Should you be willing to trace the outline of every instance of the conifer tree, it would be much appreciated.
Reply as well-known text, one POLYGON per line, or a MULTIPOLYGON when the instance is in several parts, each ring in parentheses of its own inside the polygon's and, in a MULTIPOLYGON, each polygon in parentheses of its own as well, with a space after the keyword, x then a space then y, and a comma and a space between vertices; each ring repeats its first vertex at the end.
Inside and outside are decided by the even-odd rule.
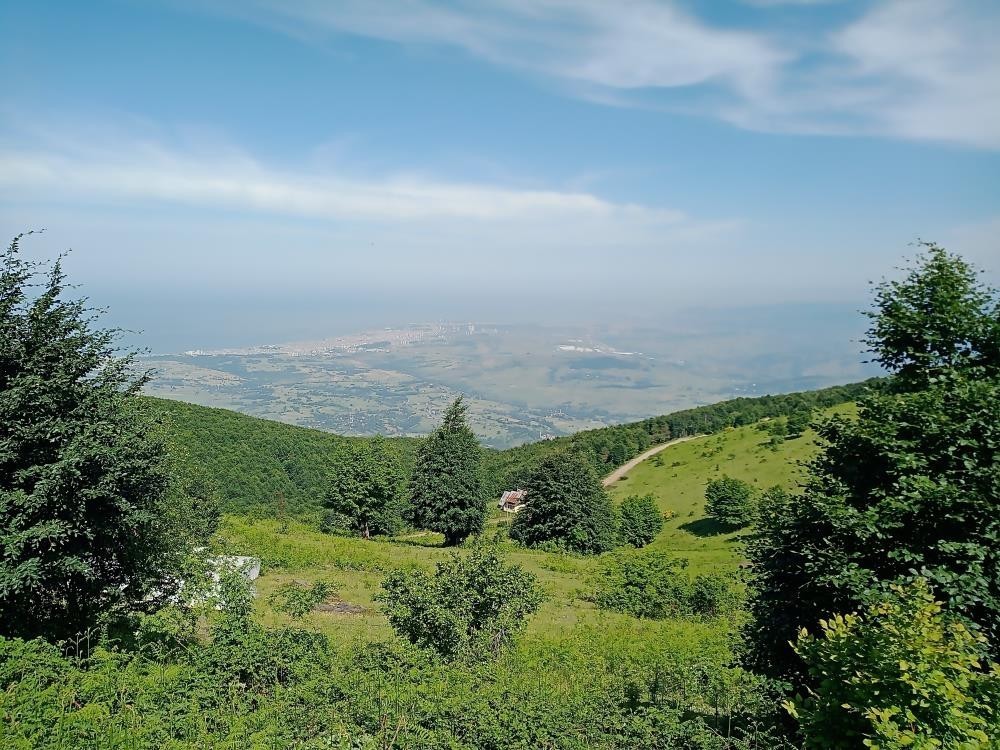
POLYGON ((459 396, 446 412, 442 425, 429 436, 420 448, 410 484, 413 522, 415 526, 443 533, 447 547, 459 544, 472 534, 479 534, 483 529, 487 512, 487 503, 482 465, 482 450, 466 419, 467 408, 459 396))
POLYGON ((151 434, 138 395, 149 376, 135 373, 133 354, 121 355, 116 343, 120 332, 95 328, 96 315, 82 299, 69 299, 61 260, 48 267, 23 260, 19 252, 20 234, 0 258, 0 634, 60 638, 82 631, 115 606, 139 603, 179 560, 176 535, 164 533, 163 526, 172 515, 162 506, 168 485, 165 448, 151 434))

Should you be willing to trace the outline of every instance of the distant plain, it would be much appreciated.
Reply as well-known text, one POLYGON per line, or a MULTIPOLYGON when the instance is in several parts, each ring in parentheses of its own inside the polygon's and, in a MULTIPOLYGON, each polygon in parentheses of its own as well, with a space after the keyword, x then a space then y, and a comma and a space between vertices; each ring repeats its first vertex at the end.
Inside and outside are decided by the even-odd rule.
POLYGON ((469 402, 471 425, 486 445, 499 448, 601 426, 634 420, 735 397, 797 391, 860 380, 875 373, 862 360, 850 323, 810 332, 800 317, 791 315, 770 327, 740 312, 731 317, 677 319, 661 325, 616 324, 577 326, 502 325, 485 323, 438 323, 390 327, 322 340, 151 355, 140 362, 156 374, 147 393, 349 435, 422 435, 433 429, 450 400, 462 393, 469 402))

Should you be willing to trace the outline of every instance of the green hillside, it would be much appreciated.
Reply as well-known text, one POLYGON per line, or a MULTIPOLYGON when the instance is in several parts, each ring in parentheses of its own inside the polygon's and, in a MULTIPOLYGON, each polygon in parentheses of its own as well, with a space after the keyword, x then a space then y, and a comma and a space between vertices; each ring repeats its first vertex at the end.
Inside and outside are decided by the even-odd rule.
MULTIPOLYGON (((792 490, 800 482, 802 464, 816 453, 815 433, 809 429, 800 437, 786 441, 773 448, 759 424, 728 429, 721 433, 674 445, 635 467, 609 490, 616 502, 635 494, 653 494, 659 507, 668 518, 664 530, 652 544, 650 548, 667 550, 690 559, 692 570, 735 564, 739 559, 738 532, 722 532, 715 523, 704 515, 704 489, 709 481, 726 475, 743 480, 762 490, 777 485, 792 490)), ((826 410, 825 414, 850 414, 856 411, 852 403, 826 410)))
MULTIPOLYGON (((688 560, 691 575, 716 570, 735 570, 741 558, 737 533, 718 533, 703 513, 705 482, 726 472, 763 488, 777 484, 793 489, 799 478, 798 463, 811 457, 816 450, 815 435, 810 429, 802 437, 783 442, 774 451, 767 444, 768 436, 754 424, 671 446, 638 466, 610 490, 616 502, 633 493, 653 493, 669 521, 649 548, 688 560)), ((425 533, 407 534, 392 540, 366 540, 325 535, 301 523, 293 523, 287 533, 281 533, 278 522, 228 516, 223 529, 231 552, 262 557, 266 572, 258 583, 262 595, 257 602, 265 621, 276 624, 287 620, 268 605, 268 595, 281 585, 293 581, 333 580, 344 600, 365 608, 358 615, 310 614, 311 623, 345 645, 360 636, 387 637, 391 632, 385 618, 377 611, 373 597, 388 570, 430 567, 447 555, 438 535, 425 533)), ((636 627, 631 618, 598 610, 587 598, 599 559, 522 548, 507 542, 509 557, 537 576, 549 597, 538 616, 532 619, 528 635, 539 644, 553 644, 585 632, 590 639, 602 642, 620 637, 619 627, 636 627)), ((715 639, 725 637, 726 622, 687 622, 683 628, 674 623, 644 623, 646 646, 680 647, 671 638, 715 639)), ((491 527, 505 526, 510 517, 495 513, 491 527)), ((851 413, 854 406, 845 405, 827 412, 851 413)))
MULTIPOLYGON (((279 496, 283 497, 289 514, 300 515, 318 508, 326 488, 333 455, 338 446, 366 438, 352 438, 248 416, 227 410, 200 406, 172 400, 145 397, 144 401, 157 417, 179 474, 208 480, 219 496, 228 512, 259 512, 274 516, 279 496)), ((407 438, 389 439, 390 446, 406 470, 412 465, 418 440, 407 438)))
POLYGON ((854 401, 867 390, 879 386, 880 378, 874 378, 861 382, 809 391, 749 398, 738 398, 688 409, 635 422, 580 432, 570 436, 528 444, 500 452, 493 459, 494 471, 503 483, 515 483, 525 470, 545 455, 562 450, 579 451, 585 455, 599 475, 604 475, 638 455, 650 446, 685 436, 717 433, 728 428, 750 425, 763 419, 827 409, 837 405, 854 401))
MULTIPOLYGON (((340 444, 364 440, 243 415, 236 412, 147 396, 144 400, 157 417, 180 474, 210 481, 229 512, 275 515, 279 496, 283 497, 289 513, 300 516, 316 511, 326 490, 333 453, 340 444)), ((676 437, 717 431, 799 411, 825 408, 854 399, 875 380, 815 391, 757 398, 741 398, 656 417, 634 423, 603 428, 506 450, 486 452, 486 467, 490 491, 496 494, 515 485, 542 456, 561 450, 583 451, 599 474, 605 474, 653 445, 676 437)), ((390 438, 389 442, 406 473, 410 472, 419 438, 390 438)))

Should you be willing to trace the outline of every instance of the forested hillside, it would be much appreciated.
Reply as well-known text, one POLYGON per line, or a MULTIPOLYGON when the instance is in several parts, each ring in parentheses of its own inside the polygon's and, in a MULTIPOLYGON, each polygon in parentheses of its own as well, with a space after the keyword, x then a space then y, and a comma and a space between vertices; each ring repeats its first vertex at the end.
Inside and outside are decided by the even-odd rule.
MULTIPOLYGON (((144 397, 144 402, 160 426, 178 471, 194 479, 209 483, 227 512, 250 512, 274 516, 282 497, 288 513, 298 515, 319 509, 327 489, 337 450, 346 444, 364 442, 366 438, 352 438, 253 417, 226 410, 199 406, 172 400, 144 397)), ((407 473, 412 466, 418 439, 395 438, 387 441, 388 447, 407 473)))
POLYGON ((715 433, 726 428, 752 424, 762 419, 800 415, 806 423, 814 412, 852 401, 881 382, 878 377, 861 382, 804 392, 734 399, 649 418, 641 421, 580 432, 573 435, 529 444, 499 452, 490 462, 501 483, 515 484, 524 473, 543 456, 566 450, 582 453, 599 475, 604 475, 638 455, 650 446, 685 436, 715 433))
MULTIPOLYGON (((352 438, 177 401, 146 397, 145 401, 158 421, 179 471, 211 484, 227 512, 253 512, 273 517, 278 511, 279 498, 283 498, 288 512, 296 516, 317 511, 328 488, 336 451, 346 444, 364 442, 367 438, 352 438)), ((800 414, 804 415, 854 400, 879 381, 875 380, 799 393, 735 399, 618 426, 612 426, 501 451, 485 450, 486 487, 493 496, 518 484, 542 457, 568 449, 581 454, 601 476, 655 444, 689 435, 714 433, 726 428, 747 425, 763 419, 800 414)), ((406 477, 411 473, 419 438, 391 438, 386 441, 406 477)))

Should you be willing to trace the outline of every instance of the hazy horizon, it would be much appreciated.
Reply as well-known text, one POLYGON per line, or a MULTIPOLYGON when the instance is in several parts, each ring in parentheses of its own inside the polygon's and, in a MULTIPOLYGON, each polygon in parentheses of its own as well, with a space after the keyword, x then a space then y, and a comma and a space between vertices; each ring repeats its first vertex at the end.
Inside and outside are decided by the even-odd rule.
POLYGON ((733 0, 709 3, 638 0, 613 6, 589 0, 467 3, 442 1, 359 3, 101 0, 94 3, 5 3, 0 12, 7 41, 0 53, 0 234, 47 228, 24 244, 28 257, 51 257, 71 247, 66 270, 115 324, 145 332, 129 340, 157 351, 296 340, 407 322, 462 319, 544 324, 664 321, 682 311, 785 309, 791 319, 804 304, 833 316, 866 306, 867 283, 893 273, 918 238, 936 240, 998 276, 1000 217, 1000 10, 994 3, 945 0, 808 2, 733 0))

